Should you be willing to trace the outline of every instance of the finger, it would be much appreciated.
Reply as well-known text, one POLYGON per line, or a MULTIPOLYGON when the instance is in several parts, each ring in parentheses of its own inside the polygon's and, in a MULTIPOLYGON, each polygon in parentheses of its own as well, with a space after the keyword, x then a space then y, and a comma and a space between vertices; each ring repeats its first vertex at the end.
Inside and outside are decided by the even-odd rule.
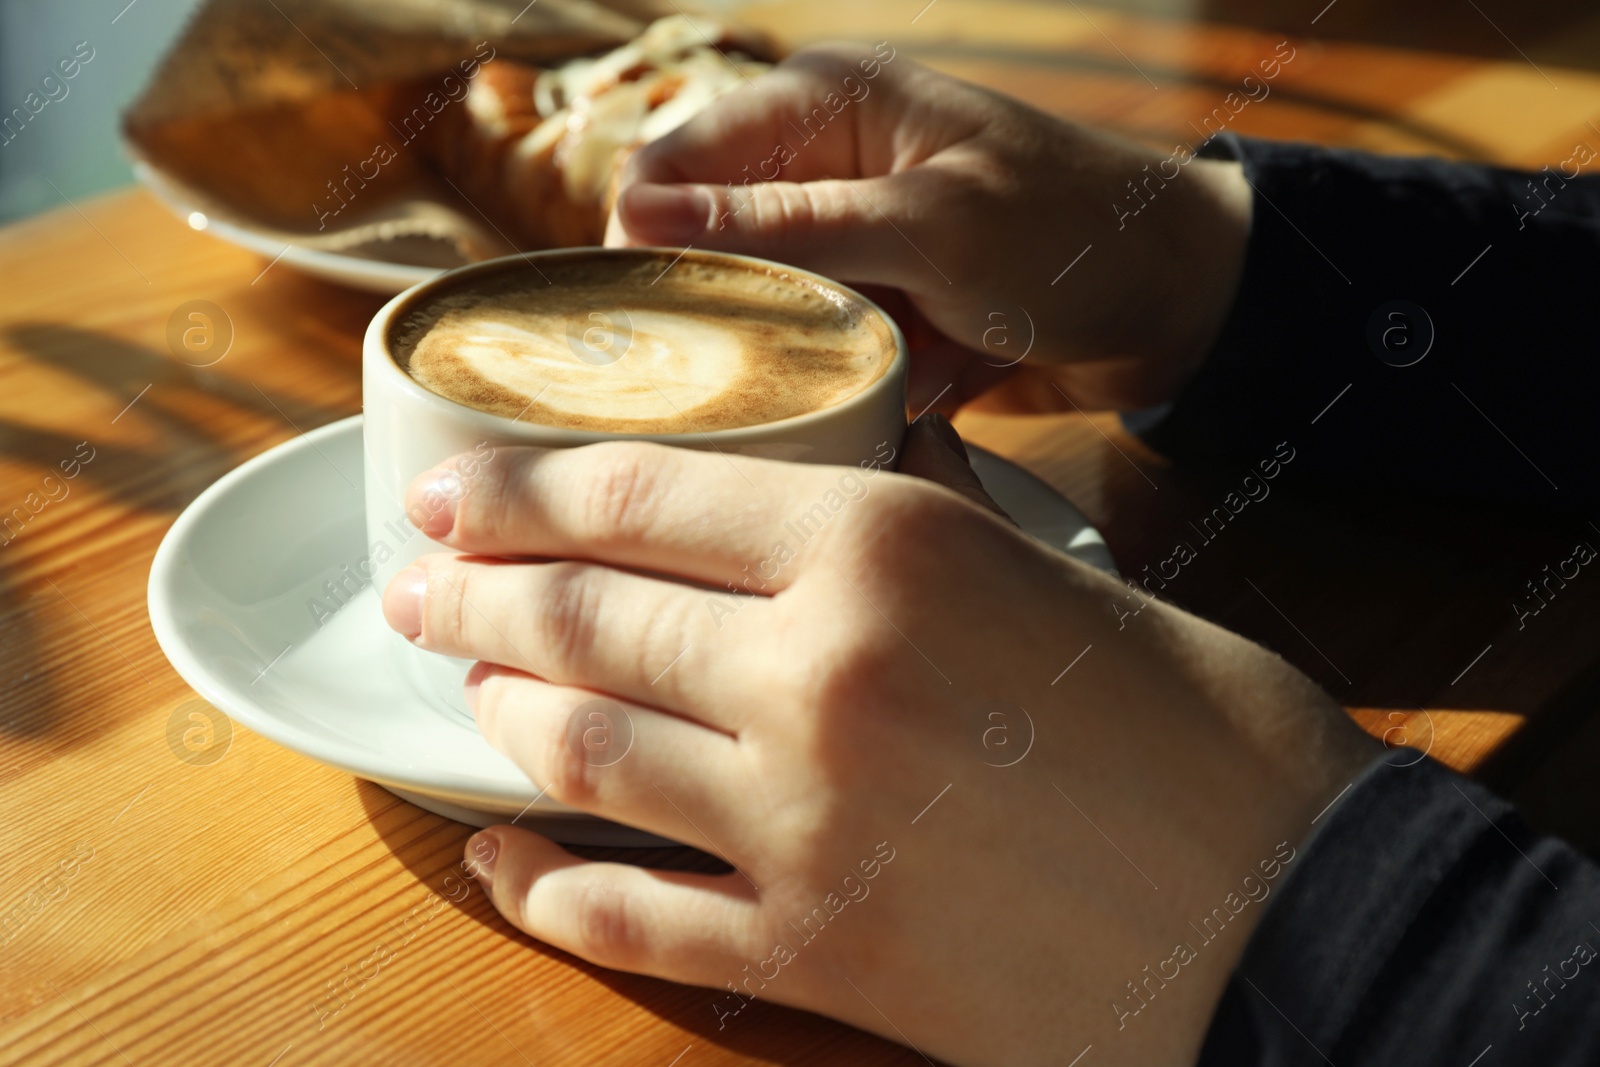
POLYGON ((909 350, 913 355, 930 346, 941 344, 948 345, 952 344, 944 334, 933 325, 904 291, 893 287, 859 282, 855 287, 861 293, 876 304, 900 326, 909 350))
POLYGON ((588 563, 568 561, 525 563, 434 554, 422 557, 390 581, 382 599, 385 617, 392 627, 425 650, 451 656, 503 664, 562 685, 587 686, 655 706, 682 710, 737 700, 748 694, 738 675, 747 659, 739 654, 742 636, 753 633, 770 605, 766 597, 737 597, 588 563), (740 618, 738 628, 722 625, 734 613, 740 618))
POLYGON ((726 798, 745 794, 743 753, 734 737, 690 720, 606 696, 591 690, 551 684, 517 671, 479 662, 467 676, 466 694, 482 735, 519 767, 549 797, 573 808, 691 844, 719 855, 736 839, 727 827, 726 798))
POLYGON ((621 864, 585 861, 538 834, 508 826, 490 827, 468 840, 466 860, 496 908, 510 923, 531 936, 600 966, 710 987, 720 987, 750 959, 760 957, 755 941, 760 907, 754 889, 737 873, 715 875, 648 869, 621 864))
POLYGON ((917 420, 908 430, 904 454, 899 468, 900 473, 923 478, 948 487, 973 502, 1010 522, 1010 517, 991 497, 972 468, 964 445, 955 429, 942 414, 928 413, 917 420))
POLYGON ((639 149, 629 160, 624 182, 720 184, 778 180, 804 182, 830 176, 854 178, 886 173, 892 164, 889 128, 894 118, 886 80, 873 85, 860 68, 874 66, 872 53, 851 47, 821 47, 800 51, 736 92, 725 95, 682 125, 639 149), (859 89, 847 93, 846 78, 859 89))
POLYGON ((968 402, 1001 385, 1019 372, 1017 366, 990 363, 983 354, 943 337, 911 352, 907 402, 910 410, 915 413, 931 410, 950 415, 968 402))
MULTIPOLYGON (((631 156, 608 229, 607 244, 691 245, 770 258, 858 282, 922 288, 950 283, 918 248, 935 242, 927 230, 931 219, 949 222, 939 205, 954 195, 957 186, 937 163, 897 170, 895 127, 901 97, 886 78, 874 86, 864 72, 882 73, 883 63, 864 49, 826 48, 801 52, 743 90, 724 97, 696 117, 631 156)), ((915 79, 922 73, 903 59, 894 79, 915 79)), ((957 138, 962 130, 953 127, 944 133, 957 138)))
POLYGON ((941 207, 955 195, 953 178, 931 165, 895 175, 877 178, 755 183, 736 185, 638 183, 627 186, 619 196, 615 214, 629 245, 694 246, 776 260, 829 276, 926 292, 948 288, 948 279, 922 249, 935 249, 942 243, 928 229, 931 220, 949 215, 941 207))
MULTIPOLYGON (((813 559, 815 541, 825 539, 840 513, 865 497, 879 468, 876 459, 856 469, 787 463, 637 442, 611 442, 572 449, 500 448, 488 463, 475 463, 469 477, 446 465, 420 476, 407 491, 407 511, 426 535, 460 551, 495 556, 539 556, 594 560, 684 577, 722 589, 731 585, 740 593, 772 594, 786 587, 813 559)), ((883 463, 892 463, 895 452, 886 445, 883 463)))

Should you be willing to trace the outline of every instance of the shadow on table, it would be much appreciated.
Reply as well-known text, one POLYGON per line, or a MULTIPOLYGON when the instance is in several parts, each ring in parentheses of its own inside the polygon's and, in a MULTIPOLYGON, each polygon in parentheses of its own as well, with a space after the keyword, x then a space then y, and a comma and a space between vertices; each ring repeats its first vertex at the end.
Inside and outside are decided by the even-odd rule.
MULTIPOLYGON (((925 1063, 916 1053, 854 1028, 819 1016, 758 1000, 749 1003, 736 1015, 727 1015, 735 1004, 731 994, 600 968, 533 939, 510 926, 491 906, 481 891, 473 891, 456 908, 524 951, 574 968, 667 1023, 693 1035, 696 1043, 705 1042, 771 1064, 868 1063, 883 1065, 925 1063)), ((474 829, 426 812, 367 781, 357 781, 357 793, 374 827, 396 858, 428 889, 438 893, 447 875, 461 876, 462 847, 474 829)), ((691 848, 639 849, 575 847, 571 850, 589 859, 626 863, 658 869, 691 870, 715 873, 731 869, 715 858, 691 848)), ((586 1017, 593 1025, 604 1026, 606 1021, 595 1014, 606 1010, 601 1000, 586 1017)), ((541 990, 530 987, 529 997, 537 997, 541 990)))
POLYGON ((308 429, 347 415, 347 410, 264 391, 224 357, 210 366, 192 366, 168 354, 132 342, 58 323, 20 323, 5 331, 5 342, 23 356, 81 380, 84 384, 132 402, 141 397, 133 410, 163 433, 163 451, 170 454, 217 444, 182 401, 201 395, 284 424, 286 429, 308 429))
MULTIPOLYGON (((286 436, 347 415, 347 410, 273 394, 221 369, 191 367, 168 354, 110 336, 60 323, 21 323, 8 328, 0 339, 10 351, 72 379, 74 387, 109 395, 120 413, 105 422, 74 427, 69 431, 0 418, 0 453, 34 471, 23 479, 16 498, 0 501, 0 546, 23 542, 54 524, 64 512, 81 524, 83 514, 71 515, 71 495, 86 485, 130 510, 174 514, 239 460, 234 447, 207 431, 202 413, 214 419, 219 406, 280 423, 286 436), (109 444, 105 438, 130 426, 146 426, 148 445, 109 444), (64 479, 63 461, 71 464, 77 476, 64 479)), ((0 556, 0 594, 10 607, 0 619, 6 663, 29 676, 7 682, 29 682, 46 688, 12 705, 0 720, 0 732, 16 737, 39 737, 52 730, 63 703, 50 692, 48 677, 33 678, 26 665, 42 662, 38 625, 16 567, 0 556)), ((43 564, 30 564, 27 585, 37 581, 43 564)), ((52 412, 39 411, 40 423, 50 424, 52 412)))

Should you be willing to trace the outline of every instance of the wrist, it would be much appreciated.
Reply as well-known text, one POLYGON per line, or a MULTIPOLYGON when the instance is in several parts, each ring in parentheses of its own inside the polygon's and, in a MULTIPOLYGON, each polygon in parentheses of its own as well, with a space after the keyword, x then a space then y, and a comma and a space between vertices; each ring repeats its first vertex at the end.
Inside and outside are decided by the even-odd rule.
POLYGON ((1074 207, 1076 223, 1093 242, 1100 270, 1079 283, 1081 291, 1063 325, 1061 361, 1078 402, 1130 411, 1173 401, 1201 368, 1225 325, 1243 275, 1251 225, 1253 192, 1239 163, 1191 156, 1181 164, 1155 150, 1091 130, 1071 127, 1065 140, 1076 157, 1093 159, 1094 175, 1083 188, 1103 190, 1112 208, 1104 214, 1074 207), (1128 176, 1147 175, 1137 187, 1128 176))

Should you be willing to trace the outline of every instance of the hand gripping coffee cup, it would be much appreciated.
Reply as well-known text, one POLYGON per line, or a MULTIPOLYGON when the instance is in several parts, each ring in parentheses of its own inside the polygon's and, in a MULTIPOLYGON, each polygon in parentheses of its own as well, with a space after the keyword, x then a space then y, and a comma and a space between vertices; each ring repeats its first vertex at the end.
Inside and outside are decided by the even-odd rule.
MULTIPOLYGON (((872 301, 829 279, 785 265, 729 254, 669 249, 568 249, 518 255, 453 270, 402 293, 379 311, 366 332, 363 353, 366 528, 377 589, 424 552, 449 550, 418 531, 427 514, 407 515, 406 492, 415 477, 449 462, 465 483, 506 446, 574 447, 609 440, 647 440, 686 448, 873 469, 894 467, 905 431, 906 343, 897 325, 872 301)), ((467 664, 414 650, 396 634, 401 664, 431 701, 466 713, 460 691, 467 664)))

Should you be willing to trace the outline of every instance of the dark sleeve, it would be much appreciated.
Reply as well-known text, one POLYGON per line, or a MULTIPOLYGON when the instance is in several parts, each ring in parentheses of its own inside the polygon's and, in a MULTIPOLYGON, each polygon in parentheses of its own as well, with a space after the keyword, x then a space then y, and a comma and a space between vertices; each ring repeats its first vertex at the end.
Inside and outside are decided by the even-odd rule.
POLYGON ((1409 768, 1393 765, 1400 748, 1371 766, 1328 813, 1291 863, 1223 996, 1199 1062, 1201 1067, 1285 1067, 1289 1065, 1486 1067, 1600 1064, 1600 869, 1563 842, 1534 835, 1504 801, 1427 759, 1409 768))
POLYGON ((1397 491, 1425 490, 1575 510, 1600 498, 1600 176, 1600 159, 1584 144, 1563 164, 1535 174, 1429 159, 1395 158, 1222 135, 1201 154, 1239 159, 1255 191, 1246 266, 1235 304, 1207 364, 1168 410, 1131 416, 1128 424, 1153 447, 1174 458, 1250 467, 1283 440, 1296 450, 1299 475, 1397 491))

